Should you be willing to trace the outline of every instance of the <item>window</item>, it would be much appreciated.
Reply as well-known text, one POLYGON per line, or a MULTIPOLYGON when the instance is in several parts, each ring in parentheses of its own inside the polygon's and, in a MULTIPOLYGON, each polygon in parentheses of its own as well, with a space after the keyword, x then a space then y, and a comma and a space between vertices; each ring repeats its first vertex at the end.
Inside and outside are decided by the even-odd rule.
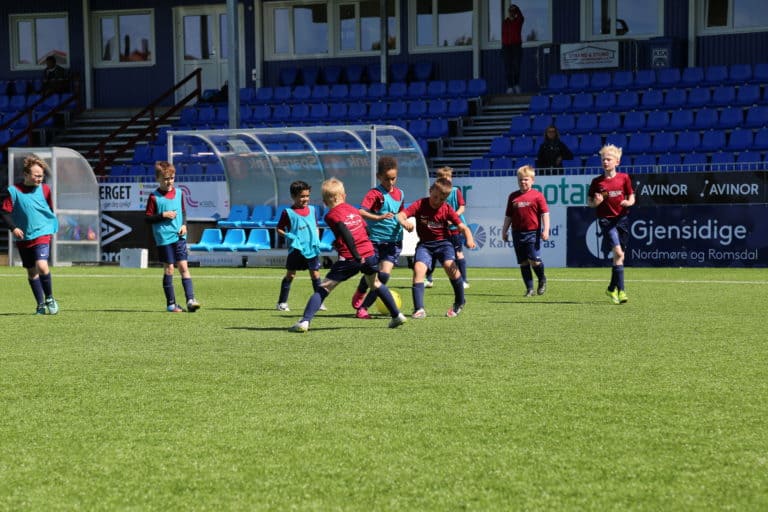
POLYGON ((95 64, 100 67, 113 66, 152 65, 155 59, 153 28, 153 17, 151 11, 120 11, 94 13, 93 21, 94 25, 94 34, 96 51, 94 52, 95 64))
POLYGON ((765 8, 765 4, 760 0, 709 0, 704 3, 704 22, 703 31, 710 32, 719 32, 733 30, 750 30, 759 29, 764 30, 768 25, 768 12, 765 8))
MULTIPOLYGON (((380 0, 329 0, 323 3, 303 1, 270 2, 264 4, 265 59, 280 59, 361 55, 373 55, 381 51, 380 0)), ((387 0, 387 29, 388 49, 396 51, 399 39, 398 18, 398 2, 394 0, 387 0)))
POLYGON ((49 14, 45 15, 10 15, 11 45, 11 70, 40 70, 48 56, 53 55, 59 64, 65 67, 69 67, 68 26, 68 19, 66 14, 49 14))
POLYGON ((519 7, 525 19, 522 33, 523 43, 530 42, 552 41, 551 26, 551 2, 536 0, 485 0, 486 26, 486 42, 497 46, 501 45, 501 26, 509 5, 513 3, 519 7))
POLYGON ((647 38, 661 35, 660 31, 663 6, 661 1, 657 0, 646 3, 639 3, 634 0, 591 0, 587 5, 589 25, 587 39, 612 39, 624 37, 629 38, 647 38))
MULTIPOLYGON (((338 47, 341 52, 355 51, 360 52, 368 52, 373 51, 377 52, 381 49, 380 8, 378 0, 365 0, 359 3, 349 4, 340 4, 338 8, 339 17, 339 36, 338 47)), ((388 47, 391 51, 397 48, 397 31, 395 5, 394 0, 387 0, 388 47)))
POLYGON ((415 33, 415 50, 427 49, 466 47, 473 45, 473 0, 415 0, 415 13, 411 13, 412 26, 415 33))

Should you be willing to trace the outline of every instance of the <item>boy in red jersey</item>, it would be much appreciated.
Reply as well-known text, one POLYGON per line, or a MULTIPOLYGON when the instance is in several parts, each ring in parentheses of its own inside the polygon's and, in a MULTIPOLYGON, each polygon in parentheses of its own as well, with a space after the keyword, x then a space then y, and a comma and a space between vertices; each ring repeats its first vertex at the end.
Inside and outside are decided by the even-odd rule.
POLYGON ((544 266, 540 253, 540 240, 549 240, 550 224, 550 217, 547 203, 542 193, 532 188, 535 177, 535 170, 532 166, 524 165, 517 170, 519 190, 509 194, 502 230, 502 240, 508 242, 508 231, 511 225, 513 244, 526 288, 525 297, 531 297, 536 294, 543 295, 546 290, 546 278, 544 272, 544 266), (533 278, 534 271, 538 279, 538 288, 534 293, 533 278))
POLYGON ((321 283, 319 288, 309 299, 301 319, 288 330, 292 332, 307 332, 311 321, 325 299, 338 284, 355 276, 360 272, 366 277, 369 287, 376 292, 392 316, 388 327, 395 328, 405 323, 406 318, 399 310, 387 286, 381 283, 378 278, 378 262, 373 246, 367 234, 365 221, 355 207, 346 202, 346 195, 343 183, 335 177, 324 181, 321 187, 323 202, 330 209, 325 216, 326 223, 335 235, 335 247, 338 253, 338 259, 333 265, 321 283))
POLYGON ((618 173, 616 168, 620 163, 622 149, 610 144, 603 146, 599 153, 601 157, 604 174, 593 179, 589 188, 587 201, 589 206, 596 209, 599 227, 603 237, 602 241, 604 253, 613 252, 613 264, 610 283, 606 292, 612 304, 626 303, 628 299, 625 289, 624 278, 624 264, 625 252, 629 235, 629 225, 628 218, 629 208, 635 204, 635 196, 630 177, 624 173, 618 173))
POLYGON ((412 232, 415 228, 419 238, 414 259, 412 292, 414 304, 413 318, 420 319, 426 318, 426 312, 424 308, 424 282, 427 271, 433 266, 433 260, 442 264, 454 290, 454 303, 446 314, 450 319, 459 315, 465 304, 463 278, 455 262, 455 252, 451 239, 450 225, 456 225, 466 240, 466 247, 472 249, 475 245, 471 230, 464 224, 451 206, 446 201, 452 189, 452 182, 444 178, 437 178, 430 188, 428 197, 417 200, 398 214, 399 222, 407 231, 412 232), (406 219, 415 216, 416 226, 406 219))
MULTIPOLYGON (((378 277, 382 284, 387 284, 393 268, 397 264, 402 248, 402 227, 398 221, 397 214, 403 209, 404 199, 404 192, 396 186, 398 171, 397 159, 389 156, 384 156, 377 161, 377 177, 379 181, 379 185, 369 190, 363 198, 359 212, 366 222, 370 238, 373 244, 379 264, 379 270, 378 277)), ((368 309, 376 301, 376 294, 371 292, 366 295, 368 288, 367 280, 363 275, 352 298, 352 307, 356 309, 356 318, 371 319, 368 309)))
POLYGON ((155 173, 159 187, 149 195, 145 211, 145 221, 150 225, 157 248, 159 260, 164 264, 163 288, 167 303, 166 310, 171 313, 185 312, 183 308, 177 304, 173 283, 174 269, 178 266, 186 299, 187 310, 191 313, 197 311, 201 306, 195 297, 191 275, 188 265, 188 253, 186 241, 187 229, 185 222, 185 209, 182 191, 174 187, 175 177, 175 168, 172 163, 158 160, 155 164, 155 173))
POLYGON ((22 263, 27 272, 28 281, 37 304, 36 314, 43 315, 47 313, 54 315, 58 313, 59 307, 52 294, 52 279, 48 263, 52 235, 58 231, 58 220, 53 210, 53 202, 51 188, 43 182, 48 167, 44 160, 35 155, 29 155, 23 159, 23 181, 8 187, 8 196, 3 199, 0 209, 0 216, 13 234, 22 263))

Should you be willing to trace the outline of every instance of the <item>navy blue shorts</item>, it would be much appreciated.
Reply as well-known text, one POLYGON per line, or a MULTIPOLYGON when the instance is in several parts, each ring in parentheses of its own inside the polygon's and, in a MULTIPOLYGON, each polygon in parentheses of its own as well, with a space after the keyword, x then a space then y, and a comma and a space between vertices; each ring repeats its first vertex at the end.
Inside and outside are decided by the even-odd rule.
POLYGON ((309 270, 316 271, 320 269, 322 265, 319 255, 312 258, 307 258, 298 250, 288 252, 285 267, 287 270, 292 271, 309 270))
POLYGON ((422 242, 418 242, 415 252, 415 262, 421 262, 425 264, 428 269, 432 269, 435 262, 442 264, 446 261, 452 261, 456 259, 453 243, 449 240, 439 240, 441 241, 422 242))
POLYGON ((360 272, 367 276, 378 273, 378 258, 374 255, 367 258, 360 264, 355 260, 344 260, 340 259, 334 262, 330 270, 324 278, 338 282, 342 282, 351 278, 360 272))
POLYGON ((531 231, 512 231, 513 244, 517 258, 518 264, 522 264, 528 261, 541 261, 540 248, 540 241, 541 239, 539 230, 531 231))
POLYGON ((394 265, 397 265, 402 248, 402 241, 398 242, 373 242, 375 252, 379 262, 384 261, 390 262, 394 265))
POLYGON ((629 238, 629 223, 627 215, 619 217, 613 218, 599 218, 598 222, 602 239, 602 251, 606 254, 612 251, 615 246, 620 246, 625 253, 629 238))
POLYGON ((180 261, 186 261, 188 258, 188 253, 186 239, 180 238, 179 240, 171 244, 161 245, 157 247, 158 253, 158 258, 160 262, 168 264, 174 264, 180 261))
POLYGON ((450 240, 453 246, 455 253, 462 252, 466 242, 466 238, 463 233, 464 232, 458 231, 452 231, 450 236, 450 240))
POLYGON ((50 256, 50 244, 39 244, 26 248, 18 248, 19 254, 21 258, 23 267, 26 268, 36 268, 36 262, 40 260, 48 260, 50 256))

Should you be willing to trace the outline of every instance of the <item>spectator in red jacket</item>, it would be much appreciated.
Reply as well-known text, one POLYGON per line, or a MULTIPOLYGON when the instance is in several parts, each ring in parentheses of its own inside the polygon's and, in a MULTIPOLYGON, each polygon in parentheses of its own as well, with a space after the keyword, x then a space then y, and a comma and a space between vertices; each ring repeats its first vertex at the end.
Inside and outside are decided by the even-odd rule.
POLYGON ((510 94, 514 93, 519 95, 522 91, 520 85, 520 72, 522 57, 522 28, 524 21, 524 16, 517 5, 511 4, 508 9, 508 14, 502 23, 502 47, 507 83, 506 93, 510 94))

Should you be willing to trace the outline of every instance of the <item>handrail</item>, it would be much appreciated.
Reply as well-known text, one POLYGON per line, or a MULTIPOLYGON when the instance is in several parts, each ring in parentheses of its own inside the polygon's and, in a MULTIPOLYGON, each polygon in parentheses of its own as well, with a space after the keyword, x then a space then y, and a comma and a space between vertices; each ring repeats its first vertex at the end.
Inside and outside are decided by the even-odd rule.
POLYGON ((84 157, 88 160, 92 160, 98 157, 98 162, 93 170, 97 175, 103 174, 106 167, 110 165, 118 157, 134 147, 138 141, 144 138, 151 133, 152 137, 156 136, 156 128, 158 124, 180 110, 195 97, 199 101, 201 97, 201 68, 197 68, 183 79, 165 92, 139 112, 97 143, 84 157), (109 154, 105 153, 106 144, 125 131, 130 127, 141 124, 138 120, 148 113, 150 117, 150 122, 134 136, 127 140, 127 142, 109 154), (156 116, 156 107, 164 100, 194 78, 196 85, 194 90, 172 106, 160 116, 156 116))

